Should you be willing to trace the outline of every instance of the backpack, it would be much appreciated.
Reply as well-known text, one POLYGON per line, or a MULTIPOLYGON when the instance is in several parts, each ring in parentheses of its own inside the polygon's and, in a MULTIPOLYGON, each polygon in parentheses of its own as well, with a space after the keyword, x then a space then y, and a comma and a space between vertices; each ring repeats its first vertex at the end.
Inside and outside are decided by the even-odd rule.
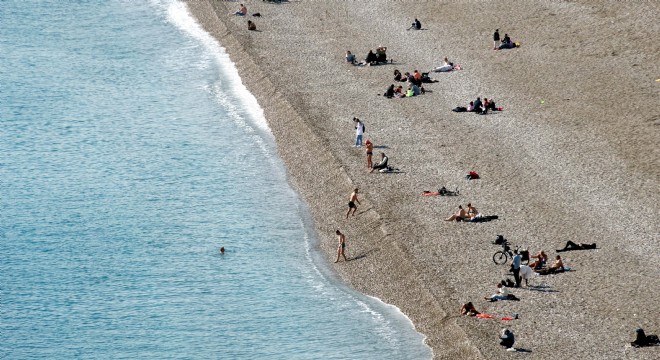
POLYGON ((479 179, 480 177, 477 172, 471 171, 466 175, 466 179, 470 180, 475 179, 479 179))

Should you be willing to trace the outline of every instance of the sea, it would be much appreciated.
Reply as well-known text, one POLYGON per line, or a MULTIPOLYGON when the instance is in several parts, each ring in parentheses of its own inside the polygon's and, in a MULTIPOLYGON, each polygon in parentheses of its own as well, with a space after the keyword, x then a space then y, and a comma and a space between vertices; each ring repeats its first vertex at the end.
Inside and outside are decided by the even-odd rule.
POLYGON ((433 354, 411 322, 397 308, 350 289, 337 279, 328 257, 320 251, 307 207, 288 183, 286 172, 260 106, 243 84, 224 48, 206 33, 190 15, 184 2, 172 0, 0 0, 0 359, 429 359, 433 354))

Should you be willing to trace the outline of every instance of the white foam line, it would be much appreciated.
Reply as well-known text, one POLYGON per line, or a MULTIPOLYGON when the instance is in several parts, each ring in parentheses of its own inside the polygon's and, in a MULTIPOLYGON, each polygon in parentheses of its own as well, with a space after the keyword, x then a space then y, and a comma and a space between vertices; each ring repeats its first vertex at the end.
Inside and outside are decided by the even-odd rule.
POLYGON ((222 73, 222 78, 226 81, 221 88, 227 88, 232 95, 239 101, 241 106, 233 106, 230 110, 245 109, 249 118, 254 126, 273 137, 266 120, 262 109, 259 105, 256 98, 251 94, 242 82, 235 64, 232 62, 224 48, 208 33, 203 29, 191 14, 186 4, 180 1, 172 1, 166 4, 167 10, 167 16, 169 21, 198 41, 207 49, 214 58, 216 64, 222 73))

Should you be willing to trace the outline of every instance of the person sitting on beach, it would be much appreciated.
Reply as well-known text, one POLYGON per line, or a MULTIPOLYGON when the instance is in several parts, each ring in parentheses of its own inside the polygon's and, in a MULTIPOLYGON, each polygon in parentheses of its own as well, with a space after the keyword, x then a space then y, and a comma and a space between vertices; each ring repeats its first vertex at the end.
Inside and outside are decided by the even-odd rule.
POLYGON ((422 79, 422 75, 421 74, 418 70, 414 70, 413 74, 413 78, 416 84, 417 83, 421 83, 422 79))
POLYGON ((500 49, 510 49, 516 47, 516 44, 512 42, 512 41, 508 35, 509 34, 505 34, 499 47, 497 48, 500 49))
POLYGON ((400 84, 399 86, 395 88, 394 92, 394 96, 398 98, 406 97, 403 91, 403 88, 400 84))
POLYGON ((484 111, 486 112, 489 110, 493 111, 497 111, 498 109, 496 108, 494 100, 492 98, 490 99, 484 98, 484 111))
POLYGON ((422 26, 420 21, 416 18, 415 17, 414 21, 411 26, 408 30, 412 29, 417 30, 421 30, 422 26))
POLYGON ((382 95, 388 98, 391 98, 395 96, 394 85, 395 84, 391 84, 387 89, 385 93, 382 95))
POLYGON ((582 244, 577 244, 569 240, 566 244, 564 248, 556 250, 558 252, 568 251, 575 250, 581 250, 596 249, 596 245, 595 243, 591 244, 587 244, 581 243, 582 244))
POLYGON ((479 96, 473 103, 474 107, 474 112, 481 113, 483 109, 482 108, 483 104, 479 96))
POLYGON ((474 316, 475 316, 481 313, 476 310, 476 309, 472 303, 473 302, 470 302, 463 304, 460 309, 460 311, 461 315, 474 316))
POLYGON ((380 170, 389 168, 388 167, 388 158, 383 151, 382 153, 381 151, 381 162, 378 164, 372 167, 371 171, 369 172, 371 173, 375 170, 380 170))
POLYGON ((409 84, 406 93, 406 97, 411 97, 415 96, 415 94, 412 88, 412 84, 410 82, 409 84))
POLYGON ((397 69, 395 69, 394 72, 394 81, 399 82, 403 81, 402 80, 402 76, 401 72, 397 69))
POLYGON ((369 50, 364 62, 367 65, 373 65, 377 64, 377 57, 375 53, 371 50, 369 50))
POLYGON ((553 265, 546 269, 540 269, 535 271, 541 275, 543 275, 554 274, 566 271, 562 260, 559 254, 558 256, 557 254, 555 262, 554 261, 553 265))
POLYGON ((410 89, 412 90, 413 96, 418 96, 422 94, 423 93, 421 89, 422 89, 421 87, 413 83, 412 82, 409 86, 410 89))
POLYGON ((248 29, 248 30, 252 31, 256 31, 257 30, 256 25, 255 23, 249 20, 247 21, 248 29))
POLYGON ((474 103, 475 102, 471 101, 468 106, 467 108, 467 112, 473 112, 474 110, 474 103))
POLYGON ((631 346, 638 348, 640 347, 655 346, 660 345, 660 340, 657 335, 649 335, 647 336, 642 328, 638 328, 636 331, 636 337, 635 341, 631 342, 631 346))
POLYGON ((439 81, 434 79, 433 79, 428 76, 428 73, 422 73, 421 76, 421 83, 434 83, 439 81))
POLYGON ((243 16, 247 15, 248 14, 247 9, 244 4, 240 4, 239 6, 239 10, 238 11, 234 13, 234 15, 243 16))
POLYGON ((387 57, 386 52, 387 48, 383 46, 379 46, 376 50, 376 62, 379 63, 387 63, 387 57))
POLYGON ((355 64, 356 63, 356 59, 355 55, 350 52, 352 51, 347 50, 346 53, 345 57, 346 61, 347 62, 351 64, 355 64))
POLYGON ((473 218, 479 214, 479 211, 470 203, 468 203, 467 206, 468 210, 467 211, 467 215, 470 219, 473 218))
POLYGON ((498 293, 490 296, 491 297, 485 297, 484 299, 494 302, 500 300, 512 300, 517 301, 521 300, 514 295, 509 293, 508 288, 503 286, 501 283, 497 283, 498 293))
POLYGON ((463 208, 461 204, 460 206, 459 204, 457 212, 452 215, 448 218, 444 220, 447 221, 460 221, 464 220, 468 218, 467 213, 463 208))
POLYGON ((508 351, 515 351, 514 347, 513 346, 515 342, 515 337, 512 331, 511 331, 507 329, 502 329, 500 337, 500 345, 504 347, 508 351))
POLYGON ((548 257, 547 256, 544 251, 540 251, 538 254, 530 256, 532 257, 530 258, 538 259, 528 265, 533 269, 538 269, 544 267, 547 262, 548 257))
POLYGON ((410 82, 415 80, 409 72, 405 72, 403 76, 401 81, 404 82, 410 82))

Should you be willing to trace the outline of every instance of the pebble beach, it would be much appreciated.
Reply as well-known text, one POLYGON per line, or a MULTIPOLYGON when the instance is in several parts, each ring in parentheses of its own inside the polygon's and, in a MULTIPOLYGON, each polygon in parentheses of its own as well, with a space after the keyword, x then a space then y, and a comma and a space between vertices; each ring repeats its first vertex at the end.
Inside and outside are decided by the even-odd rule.
POLYGON ((261 17, 235 16, 239 2, 195 0, 185 2, 203 27, 225 48, 247 87, 258 100, 273 133, 291 183, 308 206, 316 227, 319 249, 331 264, 336 255, 336 228, 346 234, 349 261, 332 265, 341 279, 359 291, 399 307, 425 337, 436 359, 501 359, 515 357, 582 359, 658 359, 660 347, 635 349, 628 346, 640 326, 649 334, 660 334, 660 230, 659 212, 660 166, 660 82, 659 1, 531 1, 513 4, 505 1, 334 1, 244 2, 249 14, 260 13, 261 17), (544 250, 552 259, 567 241, 598 244, 598 249, 560 253, 571 272, 531 278, 529 286, 511 290, 521 301, 486 302, 499 281, 507 278, 508 266, 493 264, 492 254, 501 248, 492 244, 498 234, 533 253, 544 250), (445 56, 463 70, 429 75, 439 82, 425 85, 426 95, 390 100, 381 95, 393 81, 393 70, 426 72, 440 65, 445 56), (353 147, 355 135, 353 116, 365 121, 365 138, 374 142, 374 162, 382 151, 400 172, 383 174, 367 171, 365 149, 353 147), (480 223, 443 222, 459 206, 472 202, 484 215, 498 215, 496 220, 480 223), (343 59, 347 49, 359 58, 383 45, 392 63, 376 66, 352 66, 343 59), (503 110, 482 115, 450 111, 478 97, 493 98, 503 110), (521 44, 520 48, 493 51, 492 33, 496 28, 521 44), (516 333, 516 355, 505 351, 499 345, 498 334, 504 326, 516 333), (467 301, 496 319, 461 318, 458 308, 467 301), (345 220, 348 198, 354 188, 361 189, 357 215, 345 220), (442 186, 461 189, 457 197, 421 197, 423 190, 435 191, 442 186), (423 30, 407 30, 415 17, 421 21, 423 30), (468 171, 479 172, 480 180, 466 180, 468 171), (247 19, 255 23, 258 31, 247 31, 247 19), (519 320, 498 320, 519 313, 519 320))

